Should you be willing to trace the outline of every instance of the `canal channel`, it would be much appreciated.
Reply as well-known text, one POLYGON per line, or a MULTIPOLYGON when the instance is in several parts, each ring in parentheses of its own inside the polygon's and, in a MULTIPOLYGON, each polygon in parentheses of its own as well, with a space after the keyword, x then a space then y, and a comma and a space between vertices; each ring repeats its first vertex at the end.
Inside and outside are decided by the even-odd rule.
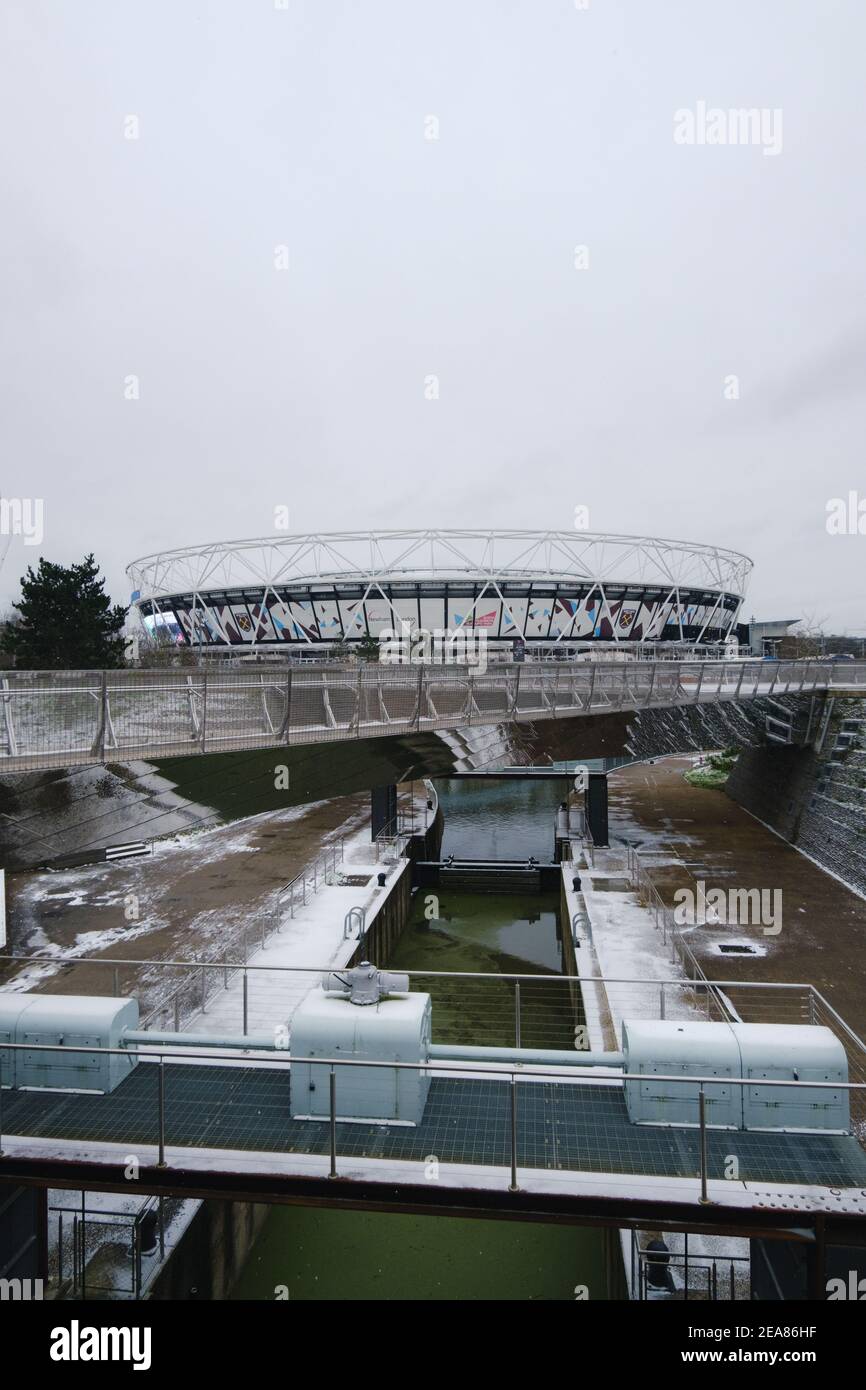
MULTIPOLYGON (((340 1300, 554 1300, 605 1297, 604 1234, 578 1227, 381 1213, 275 1207, 268 1215, 233 1294, 237 1299, 340 1300)), ((477 892, 443 886, 433 892, 415 891, 410 919, 387 963, 391 969, 496 975, 547 976, 563 971, 558 893, 477 892)), ((549 861, 552 856, 555 813, 567 786, 565 771, 562 779, 444 779, 436 784, 444 816, 442 858, 549 861)), ((511 981, 474 988, 469 980, 430 978, 435 1041, 446 1041, 468 1023, 478 1044, 507 1045, 512 1042, 511 981)), ((571 1047, 567 1007, 545 1009, 547 1021, 532 1046, 571 1047)), ((528 1020, 541 1014, 531 980, 522 981, 522 1009, 528 1020)), ((534 987, 553 1004, 550 985, 534 987)))

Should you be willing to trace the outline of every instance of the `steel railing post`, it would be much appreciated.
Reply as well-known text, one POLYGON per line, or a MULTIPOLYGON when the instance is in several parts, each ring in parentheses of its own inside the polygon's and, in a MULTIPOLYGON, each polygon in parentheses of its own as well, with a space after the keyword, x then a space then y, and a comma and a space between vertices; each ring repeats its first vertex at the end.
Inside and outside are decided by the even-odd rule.
POLYGON ((706 1119, 706 1099, 703 1085, 701 1085, 699 1095, 700 1152, 701 1203, 705 1204, 709 1202, 707 1187, 707 1142, 706 1119))
POLYGON ((280 735, 284 737, 287 744, 290 740, 292 681, 292 673, 289 669, 286 679, 285 708, 282 730, 281 728, 280 735))
POLYGON ((519 1191, 517 1179, 517 1078, 512 1072, 510 1083, 511 1127, 511 1178, 509 1190, 513 1192, 519 1191))
POLYGON ((330 1165, 329 1178, 337 1178, 336 1102, 336 1078, 335 1069, 332 1063, 330 1068, 329 1081, 329 1108, 330 1130, 330 1165))
POLYGON ((521 679, 522 670, 522 666, 518 666, 514 688, 514 693, 511 712, 513 716, 517 714, 521 679))
POLYGON ((158 1147, 158 1168, 166 1168, 165 1150, 165 1075, 164 1056, 160 1054, 158 1066, 158 1108, 159 1124, 158 1147))
POLYGON ((245 1036, 248 1032, 248 973, 245 967, 243 973, 243 1032, 245 1036))
POLYGON ((202 674, 202 710, 200 728, 200 743, 202 752, 204 752, 206 747, 207 727, 207 673, 205 670, 202 674))
POLYGON ((99 755, 100 759, 104 758, 106 735, 106 731, 108 724, 108 700, 107 671, 102 671, 101 676, 101 697, 99 740, 99 755))
POLYGON ((521 1043, 521 1012, 520 989, 520 982, 515 980, 515 1046, 520 1049, 521 1043))
POLYGON ((415 724, 416 729, 420 728, 422 704, 425 682, 425 668, 423 664, 419 667, 415 724))

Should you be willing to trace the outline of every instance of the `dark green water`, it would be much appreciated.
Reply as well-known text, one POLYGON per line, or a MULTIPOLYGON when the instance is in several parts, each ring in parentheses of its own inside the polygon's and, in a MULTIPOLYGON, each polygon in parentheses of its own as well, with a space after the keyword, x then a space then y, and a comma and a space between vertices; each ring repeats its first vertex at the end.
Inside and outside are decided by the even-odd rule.
POLYGON ((562 779, 529 780, 469 779, 437 779, 436 786, 444 816, 443 858, 451 854, 458 858, 507 860, 533 857, 542 862, 549 862, 553 854, 555 813, 572 780, 564 775, 562 779))
POLYGON ((514 983, 505 975, 545 976, 544 982, 520 981, 521 1041, 527 1047, 571 1049, 576 1024, 583 1021, 575 1012, 567 983, 549 983, 549 976, 562 973, 558 899, 555 894, 493 895, 441 889, 436 892, 421 889, 414 895, 411 918, 387 965, 396 970, 451 972, 453 979, 433 976, 413 982, 430 993, 433 1001, 433 1041, 495 1046, 514 1046, 516 996, 514 983), (482 973, 493 978, 483 980, 466 980, 455 972, 482 973), (435 910, 439 915, 428 920, 427 913, 435 910))
MULTIPOLYGON (((557 1225, 281 1207, 273 1210, 252 1252, 234 1297, 246 1299, 274 1299, 281 1285, 293 1300, 526 1300, 573 1299, 576 1285, 587 1286, 590 1298, 604 1298, 602 1233, 557 1225)), ((511 1046, 515 1037, 515 990, 507 975, 551 976, 562 972, 557 895, 491 895, 441 889, 415 893, 411 918, 388 963, 389 968, 420 971, 484 973, 494 978, 484 981, 433 979, 419 983, 433 995, 433 1040, 511 1046)), ((564 792, 564 781, 516 782, 451 779, 437 784, 445 816, 444 853, 460 858, 551 858, 555 810, 564 792)), ((572 1047, 576 1013, 566 984, 521 981, 521 1042, 528 1047, 572 1047)))
POLYGON ((232 1296, 236 1299, 264 1300, 287 1296, 290 1301, 352 1300, 573 1300, 577 1283, 587 1287, 590 1299, 605 1298, 601 1236, 574 1227, 486 1220, 278 1207, 268 1219, 232 1296))

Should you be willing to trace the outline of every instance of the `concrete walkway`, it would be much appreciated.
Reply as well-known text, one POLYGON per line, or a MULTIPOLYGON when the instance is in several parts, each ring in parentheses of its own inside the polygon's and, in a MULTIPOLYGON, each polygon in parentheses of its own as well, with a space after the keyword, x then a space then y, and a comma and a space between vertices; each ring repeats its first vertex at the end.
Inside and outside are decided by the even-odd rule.
MULTIPOLYGON (((306 904, 297 904, 293 917, 284 912, 280 929, 271 936, 264 947, 252 953, 248 960, 248 1033, 273 1033, 288 1025, 299 1003, 320 981, 322 970, 342 968, 358 948, 357 936, 344 938, 344 920, 351 907, 364 908, 368 927, 402 875, 410 870, 409 860, 402 859, 394 863, 377 863, 371 852, 369 833, 365 827, 346 843, 343 871, 354 878, 368 878, 365 886, 342 886, 337 883, 321 883, 316 893, 309 889, 306 904), (387 875, 384 886, 377 885, 379 872, 387 875)), ((207 1010, 184 1020, 184 1032, 237 1036, 243 1031, 243 977, 240 971, 230 979, 228 989, 220 989, 207 1005, 207 1010)))

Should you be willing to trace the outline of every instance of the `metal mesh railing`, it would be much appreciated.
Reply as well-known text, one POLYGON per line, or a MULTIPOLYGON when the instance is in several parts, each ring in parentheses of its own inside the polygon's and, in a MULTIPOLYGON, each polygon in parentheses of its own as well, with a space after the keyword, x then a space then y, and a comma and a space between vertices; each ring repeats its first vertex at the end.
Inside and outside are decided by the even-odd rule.
POLYGON ((140 1299, 160 1267, 166 1252, 166 1228, 182 1207, 183 1199, 145 1196, 104 1200, 99 1195, 82 1192, 79 1200, 70 1192, 64 1201, 58 1196, 48 1203, 48 1287, 57 1299, 140 1299))
POLYGON ((8 673, 1 691, 0 764, 20 769, 69 766, 115 759, 239 750, 390 735, 414 731, 644 708, 849 689, 866 690, 866 663, 807 660, 770 663, 716 660, 692 662, 632 662, 503 663, 485 671, 449 666, 332 665, 151 671, 8 673))
MULTIPOLYGON (((714 1075, 651 1075, 680 1113, 673 1140, 668 1126, 632 1121, 623 1088, 647 1083, 647 1074, 571 1073, 565 1068, 441 1060, 416 1062, 332 1056, 294 1057, 287 1050, 247 1057, 217 1049, 144 1048, 137 1043, 138 1065, 110 1096, 35 1091, 3 1093, 0 1108, 0 1153, 61 1140, 87 1141, 90 1162, 116 1163, 116 1144, 143 1163, 188 1168, 203 1160, 213 1169, 215 1152, 278 1155, 282 1173, 289 1155, 316 1156, 330 1176, 370 1177, 369 1159, 399 1162, 406 1177, 435 1163, 503 1170, 502 1182, 515 1191, 534 1172, 597 1173, 677 1178, 702 1201, 712 1200, 711 1187, 750 1182, 790 1184, 810 1189, 862 1189, 866 1184, 866 1155, 856 1137, 812 1124, 806 1135, 778 1127, 771 1131, 727 1125, 732 1096, 748 1086, 751 1105, 757 1092, 785 1093, 786 1105, 814 1111, 817 1096, 827 1094, 827 1107, 838 1111, 839 1095, 863 1093, 863 1083, 766 1080, 714 1075), (396 1086, 417 1120, 396 1127, 382 1121, 396 1086), (292 1072, 299 1063, 308 1068, 300 1095, 291 1099, 292 1072)), ((129 1055, 129 1049, 65 1046, 68 1056, 129 1055)), ((0 1043, 0 1054, 55 1052, 50 1045, 0 1043)))
MULTIPOLYGON (((812 984, 707 979, 704 974, 680 979, 579 975, 407 971, 411 990, 429 992, 433 1001, 433 1041, 463 1045, 522 1046, 532 1048, 588 1048, 582 999, 587 988, 615 989, 618 1015, 625 1018, 668 1019, 678 1017, 720 1021, 826 1025, 839 1039, 847 1052, 852 1080, 866 1082, 866 1045, 812 984)), ((0 966, 43 962, 62 970, 64 988, 75 990, 75 971, 88 970, 88 994, 138 997, 146 1023, 170 1027, 175 1013, 175 999, 180 997, 179 1023, 197 1019, 194 1031, 199 1032, 203 1001, 233 990, 233 1012, 221 1011, 219 1030, 245 1034, 250 1018, 261 1032, 264 1004, 279 991, 280 1026, 285 1026, 295 1005, 333 966, 301 967, 248 962, 260 940, 249 936, 245 956, 242 937, 222 956, 204 961, 140 961, 112 958, 0 955, 0 966), (244 1007, 238 975, 248 979, 248 1000, 244 1007)))

